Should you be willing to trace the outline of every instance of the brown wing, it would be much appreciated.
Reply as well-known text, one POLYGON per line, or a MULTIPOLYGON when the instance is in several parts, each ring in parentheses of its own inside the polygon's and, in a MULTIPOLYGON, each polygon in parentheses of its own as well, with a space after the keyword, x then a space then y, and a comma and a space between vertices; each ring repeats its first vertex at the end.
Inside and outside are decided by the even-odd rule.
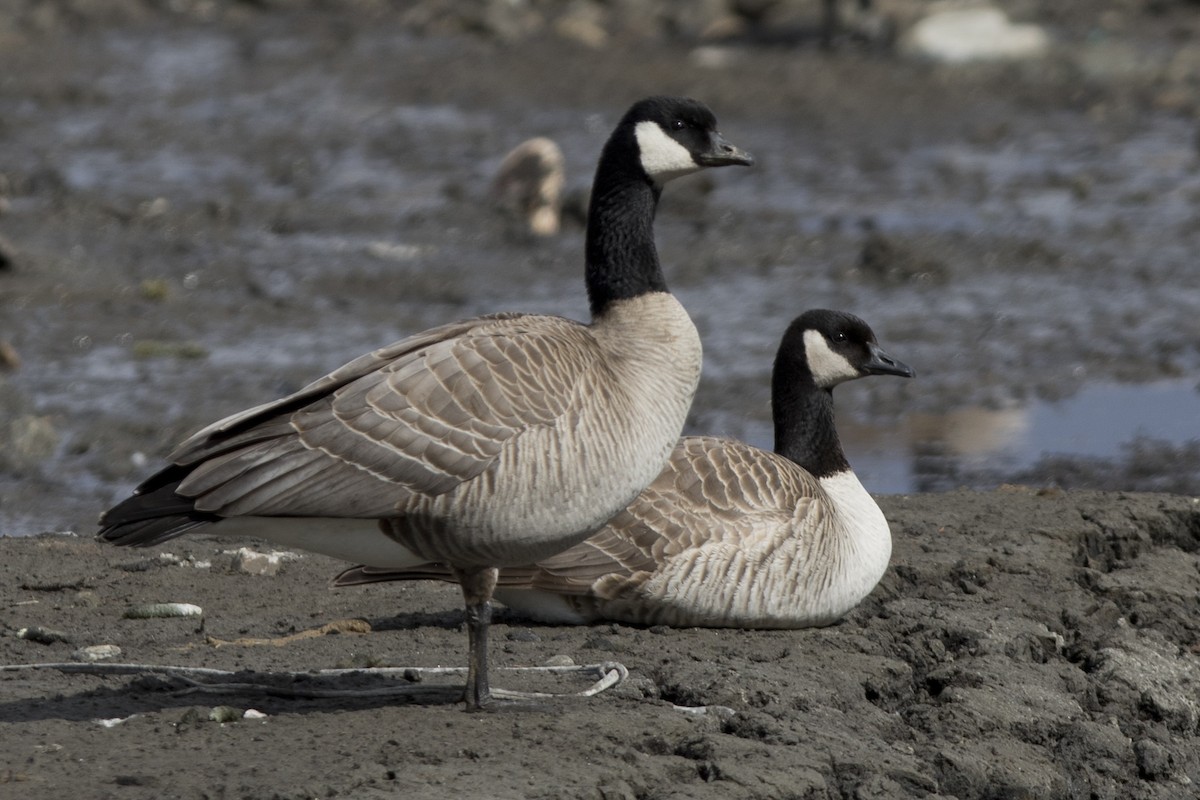
POLYGON ((554 425, 566 411, 574 391, 595 363, 590 330, 578 323, 554 316, 498 315, 443 326, 358 359, 289 397, 222 420, 183 443, 171 456, 175 464, 197 465, 178 487, 179 494, 196 498, 196 510, 224 515, 386 516, 414 494, 435 495, 449 491, 485 472, 509 440, 534 427, 554 425))
POLYGON ((726 542, 745 550, 771 548, 782 531, 794 530, 793 524, 802 517, 825 515, 819 485, 812 476, 785 458, 735 440, 715 437, 686 437, 680 440, 663 472, 636 500, 583 543, 538 563, 526 586, 564 594, 608 594, 631 582, 640 583, 675 559, 692 558, 706 549, 726 542))

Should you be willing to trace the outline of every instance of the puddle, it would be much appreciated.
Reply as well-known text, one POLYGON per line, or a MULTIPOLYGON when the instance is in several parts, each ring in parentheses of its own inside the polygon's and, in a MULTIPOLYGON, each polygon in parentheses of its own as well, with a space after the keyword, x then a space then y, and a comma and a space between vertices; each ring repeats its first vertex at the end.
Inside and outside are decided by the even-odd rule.
POLYGON ((921 474, 919 454, 933 451, 968 471, 1014 473, 1031 467, 1044 457, 1061 455, 1094 459, 1118 459, 1127 445, 1139 438, 1161 440, 1177 446, 1200 440, 1200 389, 1192 380, 1133 385, 1099 384, 1086 386, 1073 396, 1053 402, 1038 401, 1019 408, 995 411, 969 407, 941 415, 915 414, 908 417, 896 432, 845 422, 839 426, 848 456, 865 485, 875 493, 906 493, 919 490, 926 475, 921 474))

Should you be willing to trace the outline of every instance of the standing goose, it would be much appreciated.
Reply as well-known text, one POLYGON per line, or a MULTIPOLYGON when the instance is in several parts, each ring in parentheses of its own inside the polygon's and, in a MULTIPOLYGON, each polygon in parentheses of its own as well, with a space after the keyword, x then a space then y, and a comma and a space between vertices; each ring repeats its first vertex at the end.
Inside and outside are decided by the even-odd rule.
MULTIPOLYGON (((680 440, 659 477, 601 530, 579 545, 529 566, 501 569, 495 596, 520 614, 545 621, 574 624, 605 620, 636 624, 760 628, 795 628, 831 624, 860 602, 881 579, 890 557, 891 541, 887 520, 848 465, 834 423, 832 388, 840 383, 869 375, 913 376, 913 369, 885 354, 867 323, 845 312, 811 309, 793 321, 784 335, 773 366, 772 393, 776 453, 768 452, 732 439, 692 435, 680 440)), ((428 564, 400 571, 355 567, 337 577, 337 586, 400 579, 448 578, 442 564, 428 564)))
POLYGON ((374 567, 399 568, 432 561, 443 563, 463 589, 469 632, 468 709, 488 704, 487 634, 498 567, 531 563, 577 544, 630 502, 661 470, 678 438, 698 381, 702 357, 698 334, 686 312, 666 288, 653 239, 652 221, 664 182, 702 168, 753 163, 750 155, 723 140, 710 109, 691 99, 656 97, 637 102, 624 116, 603 149, 595 175, 586 244, 586 282, 593 321, 587 325, 559 317, 510 313, 482 317, 437 327, 360 357, 288 397, 229 416, 191 436, 169 455, 170 465, 144 481, 131 496, 102 515, 99 539, 118 545, 150 546, 202 527, 219 534, 248 535, 374 567))

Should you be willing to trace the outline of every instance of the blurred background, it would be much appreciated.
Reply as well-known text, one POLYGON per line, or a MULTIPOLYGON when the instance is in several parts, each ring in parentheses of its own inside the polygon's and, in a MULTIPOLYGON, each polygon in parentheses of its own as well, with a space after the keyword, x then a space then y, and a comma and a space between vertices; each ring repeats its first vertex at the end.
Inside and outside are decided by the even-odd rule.
POLYGON ((212 420, 294 390, 359 354, 440 322, 505 309, 587 316, 582 279, 583 208, 598 149, 627 106, 645 94, 691 94, 714 108, 726 136, 758 157, 753 170, 721 170, 670 185, 656 227, 666 278, 697 321, 706 349, 705 371, 687 432, 727 434, 770 448, 769 374, 777 340, 792 317, 813 306, 852 310, 872 324, 887 351, 915 367, 916 380, 873 379, 842 386, 834 395, 846 451, 865 485, 877 494, 1025 485, 1200 492, 1200 3, 1190 0, 1027 0, 1023 2, 732 0, 389 2, 382 0, 0 0, 0 535, 91 529, 98 513, 154 469, 177 441, 212 420))

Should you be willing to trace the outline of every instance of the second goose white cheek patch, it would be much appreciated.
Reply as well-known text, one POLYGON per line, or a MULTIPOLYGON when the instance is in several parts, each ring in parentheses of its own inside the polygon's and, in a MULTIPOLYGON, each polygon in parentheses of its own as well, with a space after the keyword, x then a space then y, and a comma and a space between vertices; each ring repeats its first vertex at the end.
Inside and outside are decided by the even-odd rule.
POLYGON ((650 177, 661 183, 696 171, 700 168, 689 151, 681 144, 673 139, 655 122, 644 121, 637 124, 635 134, 640 153, 640 161, 643 168, 650 177))
POLYGON ((804 335, 806 357, 815 382, 818 386, 830 387, 847 380, 859 377, 859 372, 845 357, 833 351, 822 334, 815 330, 805 330, 804 335))

